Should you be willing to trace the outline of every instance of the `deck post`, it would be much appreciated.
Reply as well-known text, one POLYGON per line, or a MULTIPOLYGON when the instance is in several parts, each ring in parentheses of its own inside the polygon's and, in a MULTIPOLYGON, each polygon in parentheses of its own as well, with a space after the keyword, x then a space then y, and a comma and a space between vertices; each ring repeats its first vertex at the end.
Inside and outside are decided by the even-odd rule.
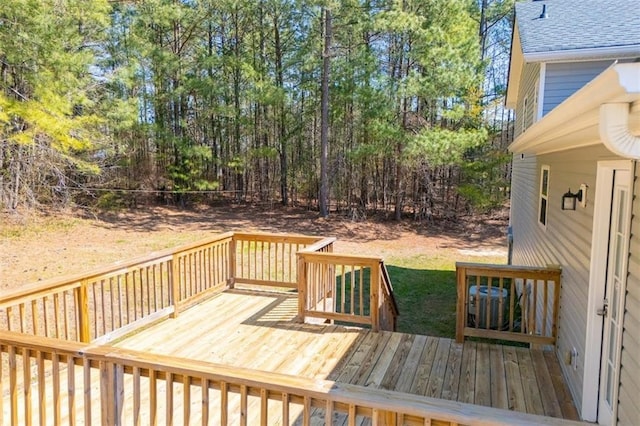
POLYGON ((305 318, 307 294, 306 288, 307 286, 307 277, 306 262, 302 253, 298 252, 297 255, 297 275, 298 297, 298 321, 304 324, 305 318))
POLYGON ((465 308, 467 303, 466 298, 467 294, 466 287, 466 269, 458 264, 456 266, 457 297, 456 314, 456 343, 464 343, 464 329, 466 324, 465 317, 465 308))
POLYGON ((231 239, 229 243, 229 257, 228 272, 227 287, 231 289, 235 287, 236 263, 236 244, 235 233, 231 239))
POLYGON ((370 266, 371 270, 370 277, 370 314, 372 331, 378 332, 380 328, 380 295, 381 283, 380 264, 377 262, 370 266))
POLYGON ((81 285, 76 290, 76 297, 78 313, 78 337, 80 342, 89 343, 91 339, 90 332, 90 320, 88 298, 88 279, 81 280, 81 285))
POLYGON ((179 314, 179 305, 180 283, 179 255, 175 253, 172 257, 171 266, 171 274, 170 278, 171 292, 171 297, 174 308, 174 311, 171 315, 172 318, 177 318, 179 314))

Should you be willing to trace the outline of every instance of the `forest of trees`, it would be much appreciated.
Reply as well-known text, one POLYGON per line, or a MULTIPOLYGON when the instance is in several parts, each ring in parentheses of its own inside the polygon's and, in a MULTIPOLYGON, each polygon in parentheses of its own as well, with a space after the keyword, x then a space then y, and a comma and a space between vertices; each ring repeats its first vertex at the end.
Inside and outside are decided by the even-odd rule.
POLYGON ((363 218, 369 211, 385 211, 399 219, 403 213, 426 218, 500 205, 509 189, 509 157, 504 149, 510 138, 509 117, 501 106, 509 54, 512 0, 91 0, 3 0, 0 6, 0 209, 91 203, 106 206, 136 200, 169 202, 183 204, 218 199, 303 205, 363 218))

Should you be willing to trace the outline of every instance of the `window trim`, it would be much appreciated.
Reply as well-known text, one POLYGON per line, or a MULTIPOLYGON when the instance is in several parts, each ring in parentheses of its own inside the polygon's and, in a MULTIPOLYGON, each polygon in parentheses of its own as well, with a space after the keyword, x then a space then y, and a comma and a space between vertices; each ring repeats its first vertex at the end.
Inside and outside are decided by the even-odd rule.
POLYGON ((549 205, 550 171, 550 165, 541 165, 540 170, 540 176, 538 194, 539 202, 537 214, 537 222, 543 229, 547 228, 548 221, 549 205), (544 222, 542 214, 543 206, 544 208, 544 222), (545 181, 545 171, 546 173, 546 183, 545 181), (547 186, 544 186, 545 182, 547 186))

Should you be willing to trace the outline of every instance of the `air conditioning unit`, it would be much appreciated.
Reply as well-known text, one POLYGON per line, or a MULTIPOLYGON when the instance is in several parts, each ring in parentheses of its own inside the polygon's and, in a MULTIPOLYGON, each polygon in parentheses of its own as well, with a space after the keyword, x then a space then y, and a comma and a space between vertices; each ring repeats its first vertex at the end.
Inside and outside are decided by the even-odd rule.
POLYGON ((495 287, 490 288, 486 285, 476 286, 470 286, 469 292, 468 313, 468 322, 469 326, 485 329, 503 329, 508 319, 508 310, 509 302, 507 289, 502 289, 495 287), (487 308, 490 310, 489 315, 489 324, 487 324, 487 308), (502 318, 500 315, 501 299, 502 301, 502 318), (475 317, 477 312, 478 318, 475 317), (500 319, 503 319, 501 324, 500 319))

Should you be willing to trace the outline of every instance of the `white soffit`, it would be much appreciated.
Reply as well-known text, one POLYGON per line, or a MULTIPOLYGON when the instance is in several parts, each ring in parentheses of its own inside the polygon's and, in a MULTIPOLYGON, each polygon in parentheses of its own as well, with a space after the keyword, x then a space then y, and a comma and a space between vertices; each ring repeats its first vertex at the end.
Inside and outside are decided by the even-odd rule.
POLYGON ((638 120, 637 116, 640 112, 640 108, 628 105, 640 99, 640 63, 626 63, 624 64, 614 64, 604 71, 581 89, 568 98, 517 138, 509 147, 510 151, 516 153, 543 154, 587 146, 602 143, 599 130, 600 124, 600 105, 614 103, 625 103, 630 111, 629 122, 634 123, 638 120))

